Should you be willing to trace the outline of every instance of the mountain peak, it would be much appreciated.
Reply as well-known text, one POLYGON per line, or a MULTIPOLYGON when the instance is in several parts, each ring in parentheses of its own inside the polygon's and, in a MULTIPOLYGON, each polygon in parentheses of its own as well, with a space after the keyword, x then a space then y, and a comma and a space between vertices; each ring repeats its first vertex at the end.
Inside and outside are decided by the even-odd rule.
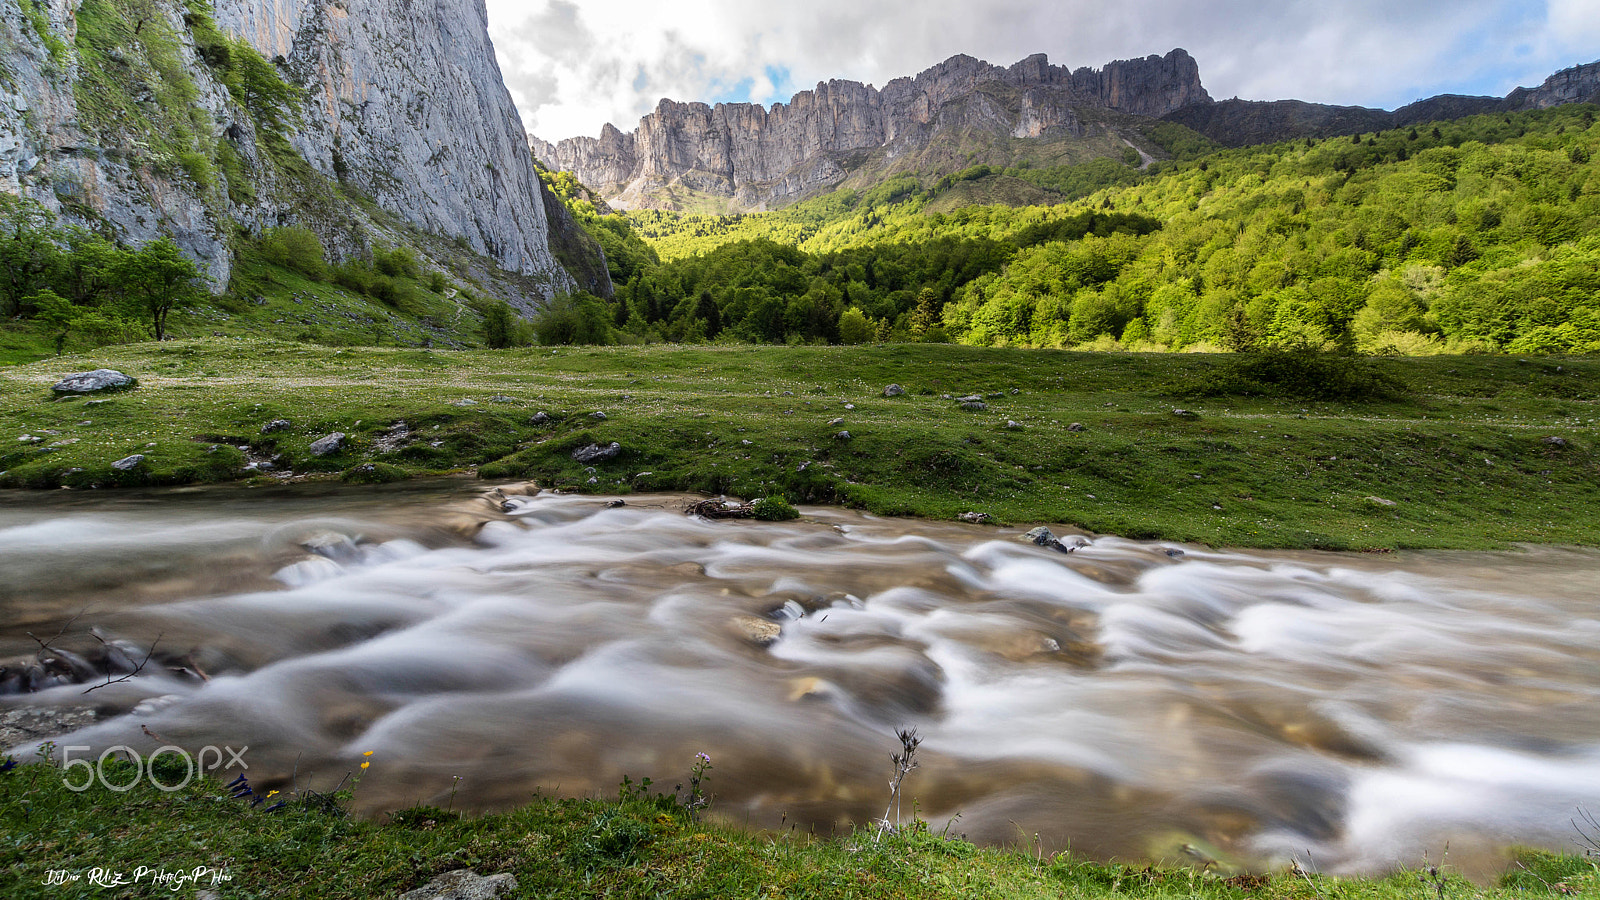
POLYGON ((598 138, 569 138, 554 145, 534 140, 535 152, 554 168, 569 170, 620 207, 660 205, 665 194, 683 190, 724 198, 733 207, 766 208, 839 183, 865 156, 917 154, 943 138, 966 133, 990 134, 996 140, 1082 134, 1102 126, 1085 124, 1075 109, 1096 108, 1155 118, 1187 105, 1210 102, 1194 60, 1181 48, 1164 55, 1110 62, 1101 68, 1053 66, 1042 52, 1002 68, 966 54, 957 54, 913 76, 893 79, 880 89, 851 80, 829 80, 768 108, 748 103, 705 104, 664 99, 627 134, 608 124, 598 138))

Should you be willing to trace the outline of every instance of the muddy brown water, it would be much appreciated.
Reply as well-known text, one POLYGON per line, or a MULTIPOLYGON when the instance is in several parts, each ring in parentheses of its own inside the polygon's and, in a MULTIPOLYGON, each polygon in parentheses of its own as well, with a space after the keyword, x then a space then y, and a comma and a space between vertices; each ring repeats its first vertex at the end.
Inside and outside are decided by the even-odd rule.
POLYGON ((92 747, 241 746, 258 788, 331 788, 372 754, 354 801, 368 815, 421 802, 475 811, 511 807, 537 793, 613 797, 624 775, 670 789, 684 780, 697 752, 711 755, 712 814, 745 827, 840 832, 884 816, 896 729, 915 726, 924 739, 905 785, 905 811, 976 841, 1182 863, 1204 855, 1259 869, 1297 858, 1328 872, 1373 872, 1441 856, 1480 878, 1498 871, 1511 844, 1572 850, 1577 810, 1600 810, 1600 552, 1570 549, 1365 556, 1227 551, 1093 535, 1070 556, 1024 543, 1022 530, 879 518, 832 508, 806 508, 803 521, 782 524, 699 520, 681 514, 686 497, 633 496, 619 509, 594 496, 481 496, 481 483, 446 481, 358 491, 319 487, 0 496, 0 659, 36 651, 29 633, 88 653, 90 631, 159 653, 140 676, 85 694, 83 684, 0 698, 0 705, 98 709, 99 720, 56 741, 92 747))

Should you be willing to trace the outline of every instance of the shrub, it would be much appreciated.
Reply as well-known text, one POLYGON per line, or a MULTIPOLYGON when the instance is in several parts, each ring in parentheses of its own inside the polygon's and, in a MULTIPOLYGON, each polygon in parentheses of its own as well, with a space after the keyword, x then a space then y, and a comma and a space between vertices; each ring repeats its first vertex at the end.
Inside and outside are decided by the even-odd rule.
POLYGON ((1409 392, 1408 387, 1397 379, 1377 370, 1369 361, 1357 357, 1306 350, 1273 350, 1244 356, 1229 362, 1216 375, 1199 385, 1192 393, 1198 396, 1261 396, 1300 400, 1349 401, 1398 399, 1409 392))
POLYGON ((414 255, 406 247, 397 247, 387 251, 375 249, 373 253, 374 266, 381 274, 391 277, 416 279, 419 275, 419 265, 414 255))
POLYGON ((791 520, 799 517, 800 513, 782 497, 765 497, 755 500, 751 505, 751 513, 754 518, 764 521, 778 521, 791 520))
POLYGON ((308 229, 301 227, 272 228, 265 232, 259 242, 259 252, 262 259, 270 264, 297 271, 315 281, 327 281, 329 271, 324 256, 324 247, 316 235, 308 229))

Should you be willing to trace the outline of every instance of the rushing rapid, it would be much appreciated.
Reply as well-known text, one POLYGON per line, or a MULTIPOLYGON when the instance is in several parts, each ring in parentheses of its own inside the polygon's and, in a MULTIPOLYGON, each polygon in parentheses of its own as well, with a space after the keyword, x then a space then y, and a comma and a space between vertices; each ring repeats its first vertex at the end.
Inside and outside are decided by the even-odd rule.
POLYGON ((354 801, 366 813, 423 803, 481 810, 514 805, 536 792, 612 796, 624 775, 668 788, 684 779, 698 752, 711 755, 712 814, 752 827, 839 831, 883 817, 897 729, 915 726, 924 739, 904 794, 933 826, 977 841, 1176 861, 1203 855, 1259 868, 1298 858, 1330 871, 1373 871, 1448 854, 1468 872, 1492 873, 1511 844, 1571 849, 1576 810, 1600 808, 1600 552, 1536 548, 1511 553, 1363 555, 1244 553, 1086 535, 1070 555, 1020 541, 1021 529, 882 519, 818 507, 793 524, 713 521, 684 516, 682 498, 513 495, 468 502, 454 489, 254 497, 223 490, 137 502, 6 504, 0 519, 0 655, 19 657, 39 648, 25 634, 67 628, 56 643, 115 641, 132 657, 156 644, 158 663, 85 695, 83 683, 0 697, 5 705, 96 706, 101 719, 57 742, 101 747, 244 746, 257 786, 331 788, 372 754, 354 801))

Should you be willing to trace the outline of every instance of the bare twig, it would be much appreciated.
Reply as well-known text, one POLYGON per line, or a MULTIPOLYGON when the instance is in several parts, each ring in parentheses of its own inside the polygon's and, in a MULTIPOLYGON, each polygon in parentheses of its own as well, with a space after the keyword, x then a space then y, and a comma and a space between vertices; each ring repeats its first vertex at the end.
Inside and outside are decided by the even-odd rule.
POLYGON ((753 504, 746 504, 731 506, 726 505, 722 499, 716 498, 710 498, 693 503, 686 510, 686 514, 715 519, 730 518, 749 518, 753 516, 753 504))
POLYGON ((29 637, 39 644, 44 651, 50 652, 54 652, 54 648, 49 645, 54 641, 62 637, 71 626, 75 622, 90 608, 91 604, 84 607, 69 619, 52 638, 47 641, 41 640, 35 636, 32 632, 26 632, 29 637))
POLYGON ((129 681, 140 673, 152 657, 158 643, 163 635, 158 635, 145 656, 136 666, 133 671, 114 679, 107 672, 107 682, 89 687, 81 693, 85 695, 95 690, 118 683, 129 681))
POLYGON ((1577 845, 1583 849, 1584 855, 1591 857, 1600 857, 1600 821, 1586 809, 1579 807, 1577 811, 1579 819, 1570 820, 1579 838, 1577 845), (1583 824, 1579 824, 1580 818, 1583 824))

